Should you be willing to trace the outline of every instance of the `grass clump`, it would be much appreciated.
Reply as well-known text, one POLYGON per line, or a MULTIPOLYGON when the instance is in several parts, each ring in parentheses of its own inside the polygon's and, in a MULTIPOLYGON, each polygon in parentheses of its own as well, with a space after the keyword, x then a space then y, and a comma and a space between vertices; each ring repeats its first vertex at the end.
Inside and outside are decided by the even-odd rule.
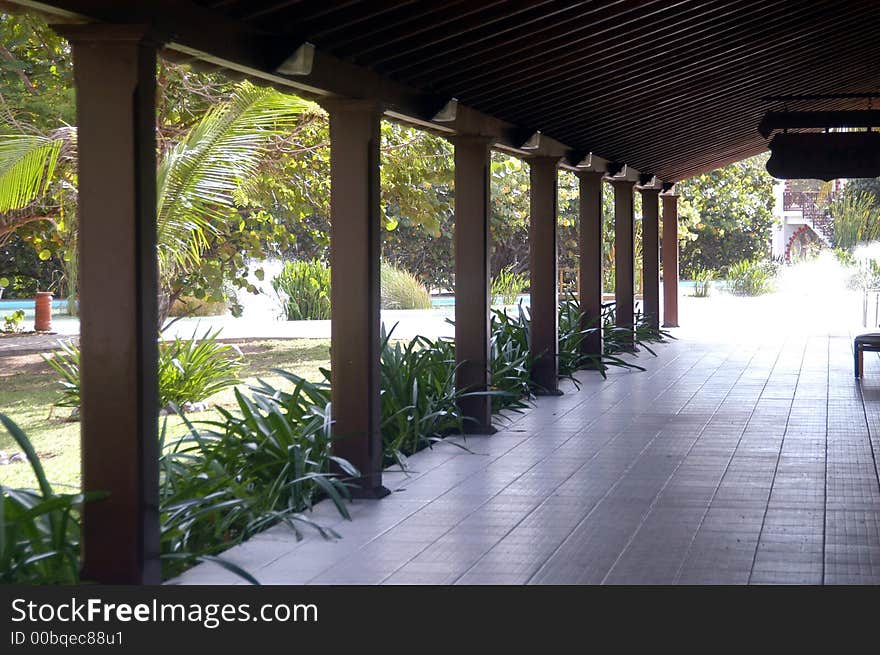
POLYGON ((752 260, 744 260, 729 266, 727 281, 727 289, 735 296, 756 296, 770 293, 773 289, 773 282, 774 272, 770 263, 752 260))
POLYGON ((403 310, 418 309, 431 309, 432 305, 429 291, 415 276, 404 270, 387 263, 381 263, 381 309, 403 310))
POLYGON ((287 320, 330 320, 330 306, 331 278, 329 266, 318 260, 311 261, 289 261, 285 263, 280 273, 273 279, 272 283, 281 304, 283 315, 287 320))

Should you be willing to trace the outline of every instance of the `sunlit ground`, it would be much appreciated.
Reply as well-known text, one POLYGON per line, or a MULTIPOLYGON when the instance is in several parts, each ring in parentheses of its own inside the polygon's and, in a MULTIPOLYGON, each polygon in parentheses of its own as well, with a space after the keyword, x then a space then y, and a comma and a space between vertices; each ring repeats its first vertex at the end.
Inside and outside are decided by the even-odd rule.
POLYGON ((782 339, 794 335, 848 335, 872 330, 876 326, 874 297, 871 296, 867 329, 862 325, 864 295, 862 291, 846 288, 853 271, 842 266, 830 252, 824 252, 813 260, 780 268, 771 294, 754 297, 738 297, 714 288, 709 298, 697 298, 683 294, 680 299, 679 320, 681 327, 675 334, 681 338, 709 340, 722 338, 736 340, 782 339))

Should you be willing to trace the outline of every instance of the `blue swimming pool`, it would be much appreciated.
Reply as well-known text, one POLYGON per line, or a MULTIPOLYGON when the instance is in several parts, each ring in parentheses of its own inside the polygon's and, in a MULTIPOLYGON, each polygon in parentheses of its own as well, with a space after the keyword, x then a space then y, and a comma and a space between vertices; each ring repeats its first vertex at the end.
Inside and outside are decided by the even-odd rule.
MULTIPOLYGON (((454 307, 455 303, 455 297, 450 295, 449 296, 443 295, 445 296, 433 296, 431 300, 434 308, 454 307)), ((517 300, 517 303, 521 302, 528 307, 529 304, 529 295, 520 295, 517 300)))
MULTIPOLYGON (((33 311, 35 300, 33 299, 10 299, 8 300, 0 300, 0 312, 9 311, 14 311, 20 309, 33 311)), ((68 300, 53 300, 52 305, 53 311, 66 310, 68 300)))

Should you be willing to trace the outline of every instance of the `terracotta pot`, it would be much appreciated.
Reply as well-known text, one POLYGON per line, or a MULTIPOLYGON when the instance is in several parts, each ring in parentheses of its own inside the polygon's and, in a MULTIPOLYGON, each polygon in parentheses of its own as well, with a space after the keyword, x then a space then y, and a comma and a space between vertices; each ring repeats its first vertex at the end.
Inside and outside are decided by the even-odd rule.
POLYGON ((52 305, 53 295, 49 292, 37 292, 35 303, 35 331, 51 331, 52 305))

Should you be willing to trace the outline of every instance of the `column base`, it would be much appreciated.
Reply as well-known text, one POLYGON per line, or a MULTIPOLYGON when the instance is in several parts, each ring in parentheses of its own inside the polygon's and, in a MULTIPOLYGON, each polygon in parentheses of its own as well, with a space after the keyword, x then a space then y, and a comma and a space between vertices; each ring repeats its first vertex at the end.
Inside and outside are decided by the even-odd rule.
POLYGON ((675 328, 679 327, 679 323, 668 323, 664 322, 661 327, 668 328, 675 328))
POLYGON ((461 434, 466 435, 493 435, 499 431, 492 424, 484 425, 473 424, 469 425, 466 422, 461 434))
POLYGON ((354 499, 380 499, 389 495, 391 491, 382 485, 375 487, 367 487, 357 486, 349 489, 351 498, 354 499))
POLYGON ((539 396, 560 396, 564 395, 564 392, 558 389, 552 390, 540 389, 542 390, 533 390, 534 395, 539 396))

